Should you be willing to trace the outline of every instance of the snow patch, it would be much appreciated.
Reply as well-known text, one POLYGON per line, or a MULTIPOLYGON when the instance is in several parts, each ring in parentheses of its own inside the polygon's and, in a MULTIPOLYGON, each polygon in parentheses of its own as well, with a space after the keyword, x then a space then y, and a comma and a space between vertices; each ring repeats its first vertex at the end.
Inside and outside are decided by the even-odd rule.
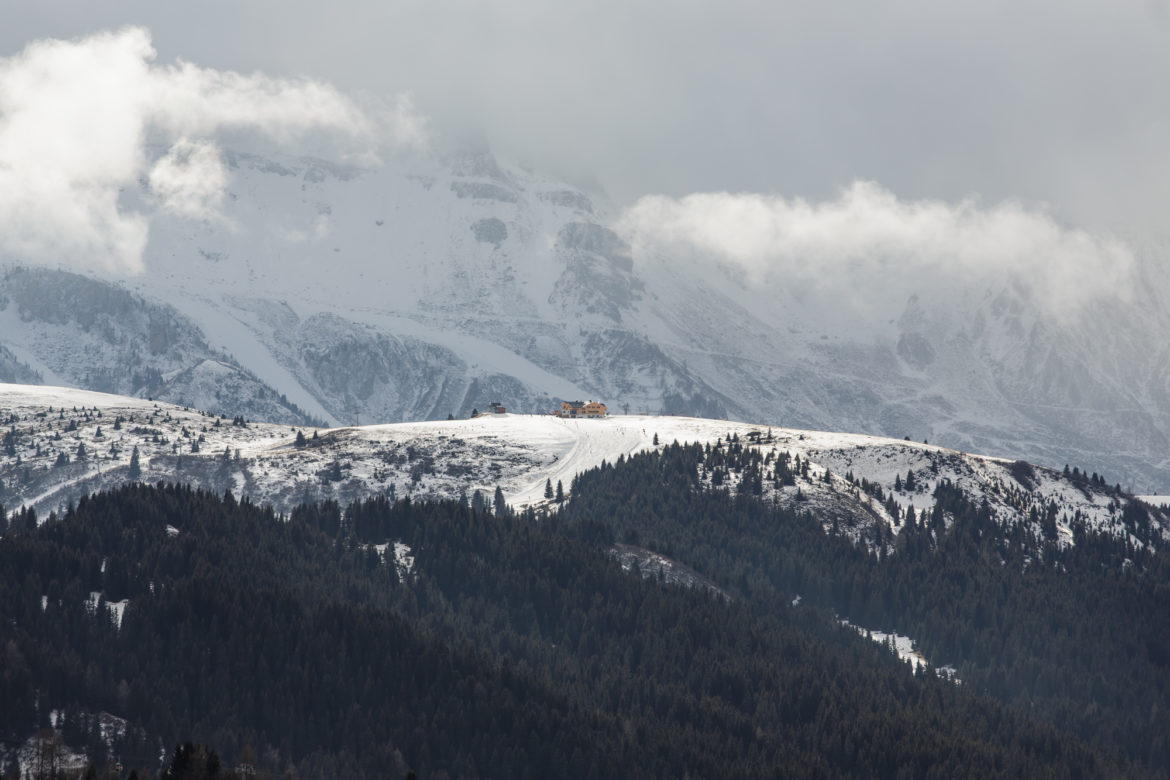
POLYGON ((664 583, 703 588, 720 595, 730 601, 730 595, 719 587, 714 581, 698 573, 691 567, 645 548, 624 544, 615 544, 609 551, 617 560, 624 571, 638 574, 645 579, 658 579, 664 583))
POLYGON ((126 608, 129 603, 129 599, 125 599, 115 602, 106 602, 106 606, 111 619, 119 630, 122 626, 123 618, 126 608))
MULTIPOLYGON (((120 630, 126 606, 130 603, 128 599, 115 602, 103 601, 103 591, 92 591, 85 602, 85 608, 90 615, 96 615, 100 605, 104 604, 110 620, 120 630)), ((47 604, 47 597, 42 597, 42 605, 47 604)))
MULTIPOLYGON (((861 635, 889 648, 901 661, 910 663, 913 669, 925 668, 930 666, 928 659, 919 651, 915 647, 915 642, 909 637, 892 632, 886 632, 868 629, 855 625, 844 619, 839 619, 841 625, 851 628, 861 635)), ((938 672, 957 683, 956 671, 953 666, 948 665, 936 668, 938 672)))
POLYGON ((412 548, 401 542, 394 542, 394 550, 395 564, 398 572, 400 581, 405 582, 409 575, 413 572, 413 568, 415 559, 412 554, 412 548))

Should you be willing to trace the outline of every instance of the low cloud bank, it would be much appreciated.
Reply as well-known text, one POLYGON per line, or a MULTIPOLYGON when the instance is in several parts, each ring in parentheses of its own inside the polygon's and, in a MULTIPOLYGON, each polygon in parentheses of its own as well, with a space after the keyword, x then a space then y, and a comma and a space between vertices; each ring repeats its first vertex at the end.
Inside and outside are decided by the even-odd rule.
POLYGON ((745 285, 760 287, 797 287, 856 310, 900 307, 910 294, 1011 280, 1028 288, 1034 301, 1052 314, 1070 313, 1094 299, 1130 296, 1135 258, 1124 243, 1062 226, 1047 215, 1010 202, 984 207, 973 199, 951 204, 933 200, 905 201, 872 182, 855 182, 834 200, 817 203, 756 194, 708 193, 676 198, 653 196, 642 198, 625 212, 619 224, 639 256, 668 262, 720 265, 741 277, 745 285))
POLYGON ((315 133, 357 152, 374 150, 381 145, 424 145, 425 125, 406 98, 362 106, 326 83, 305 79, 285 79, 204 68, 185 62, 159 66, 148 30, 129 28, 70 41, 48 40, 33 42, 17 55, 0 59, 0 256, 9 259, 128 272, 141 271, 153 210, 199 219, 216 219, 229 179, 215 136, 224 131, 258 133, 285 147, 315 133), (146 178, 152 202, 138 209, 127 208, 121 194, 146 178), (153 163, 146 145, 162 143, 169 151, 153 163))

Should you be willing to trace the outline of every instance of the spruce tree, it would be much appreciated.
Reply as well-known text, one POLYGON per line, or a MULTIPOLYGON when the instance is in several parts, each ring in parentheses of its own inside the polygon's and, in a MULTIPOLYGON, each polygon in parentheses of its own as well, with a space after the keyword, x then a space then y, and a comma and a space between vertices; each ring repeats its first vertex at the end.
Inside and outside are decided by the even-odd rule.
POLYGON ((141 477, 141 470, 139 452, 137 445, 135 445, 133 449, 129 465, 128 472, 129 479, 132 481, 138 481, 141 477))

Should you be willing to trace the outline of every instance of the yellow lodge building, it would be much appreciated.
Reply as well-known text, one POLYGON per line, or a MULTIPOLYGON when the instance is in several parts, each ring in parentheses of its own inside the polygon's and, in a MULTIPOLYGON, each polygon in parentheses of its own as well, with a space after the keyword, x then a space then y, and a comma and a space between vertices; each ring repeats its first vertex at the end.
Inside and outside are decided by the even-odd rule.
POLYGON ((587 403, 583 403, 579 401, 564 401, 561 405, 561 409, 555 413, 557 417, 568 418, 599 418, 607 416, 607 408, 605 404, 599 402, 591 401, 587 403))

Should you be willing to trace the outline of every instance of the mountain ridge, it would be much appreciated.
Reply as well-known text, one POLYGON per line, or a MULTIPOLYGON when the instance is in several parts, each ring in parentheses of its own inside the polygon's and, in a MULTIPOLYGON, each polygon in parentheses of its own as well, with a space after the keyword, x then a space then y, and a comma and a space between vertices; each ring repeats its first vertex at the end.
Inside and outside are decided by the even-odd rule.
MULTIPOLYGON (((155 217, 143 275, 130 276, 24 268, 11 257, 0 291, 0 379, 65 384, 176 400, 232 416, 332 425, 463 416, 495 399, 518 411, 541 412, 568 398, 603 398, 615 408, 755 420, 798 427, 846 429, 935 441, 960 449, 997 451, 1056 467, 1074 461, 1119 476, 1126 486, 1149 492, 1170 491, 1170 351, 1155 343, 1165 308, 1138 302, 1092 301, 1071 318, 1053 316, 1035 291, 1008 278, 968 290, 884 290, 885 299, 901 301, 883 322, 865 324, 846 302, 822 301, 799 281, 757 280, 726 264, 655 254, 631 245, 608 205, 578 190, 480 152, 391 158, 380 168, 356 168, 314 159, 226 152, 232 177, 221 220, 190 221, 163 214, 155 217), (208 360, 239 368, 238 386, 216 398, 196 367, 208 360), (138 372, 166 381, 118 382, 138 372), (162 352, 129 346, 162 341, 162 352), (65 291, 79 300, 76 310, 60 297, 65 291)), ((148 202, 152 195, 145 185, 126 199, 148 202)))
POLYGON ((811 431, 688 417, 620 415, 598 420, 563 419, 550 415, 484 414, 477 418, 322 429, 232 419, 165 403, 64 388, 0 385, 0 407, 6 411, 4 449, 0 456, 0 503, 10 508, 31 507, 42 516, 65 509, 85 495, 129 482, 183 482, 219 492, 228 491, 288 514, 299 504, 331 500, 343 505, 377 495, 432 500, 492 496, 498 488, 511 505, 556 509, 545 489, 559 487, 569 494, 578 474, 646 452, 684 444, 755 450, 764 458, 763 470, 752 475, 716 469, 698 475, 706 488, 752 492, 775 505, 813 510, 827 523, 874 548, 891 546, 910 518, 933 508, 937 486, 944 484, 988 505, 992 518, 1005 527, 1016 525, 1062 546, 1074 544, 1078 529, 1102 531, 1141 546, 1161 547, 1170 536, 1170 517, 1165 508, 1147 505, 1094 473, 1052 471, 1020 461, 965 453, 929 444, 867 435, 811 431))

